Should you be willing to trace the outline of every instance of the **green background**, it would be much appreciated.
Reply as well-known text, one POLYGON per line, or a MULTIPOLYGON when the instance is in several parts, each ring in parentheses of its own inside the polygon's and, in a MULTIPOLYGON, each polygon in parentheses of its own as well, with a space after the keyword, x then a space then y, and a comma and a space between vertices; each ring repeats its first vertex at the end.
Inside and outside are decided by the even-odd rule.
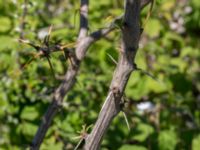
MULTIPOLYGON (((150 18, 145 25, 135 63, 138 67, 152 75, 156 80, 140 71, 135 71, 131 76, 126 89, 126 96, 127 102, 125 110, 131 129, 129 132, 125 120, 122 113, 117 116, 112 123, 102 143, 102 150, 191 150, 200 150, 200 144, 200 37, 200 0, 157 0, 150 18), (152 109, 143 111, 138 109, 138 105, 147 101, 152 103, 152 109)), ((26 149, 30 143, 37 129, 43 115, 49 104, 52 99, 52 94, 61 81, 53 79, 48 63, 46 59, 37 59, 22 70, 22 67, 30 58, 34 56, 35 50, 28 46, 18 42, 24 3, 22 0, 0 0, 0 96, 0 150, 17 150, 26 149)), ((77 78, 77 83, 65 98, 62 109, 55 118, 52 125, 49 130, 41 147, 42 150, 50 150, 73 149, 80 140, 73 138, 79 136, 78 131, 82 130, 82 125, 90 126, 95 123, 104 100, 105 100, 115 66, 108 54, 117 60, 120 43, 120 30, 118 29, 111 33, 106 39, 102 39, 90 47, 86 57, 81 65, 81 68, 77 78)), ((39 1, 33 0, 28 3, 28 12, 25 18, 26 23, 24 31, 25 38, 40 44, 42 40, 38 38, 38 35, 47 30, 50 25, 53 25, 53 30, 51 36, 51 42, 60 40, 64 44, 75 42, 77 37, 79 25, 79 1, 69 0, 43 0, 39 1)), ((123 13, 123 0, 105 0, 97 1, 91 0, 89 8, 89 31, 90 33, 109 24, 113 19, 123 13)), ((67 68, 67 63, 64 58, 62 53, 56 53, 51 55, 51 60, 57 76, 62 76, 65 72, 67 68)), ((149 8, 149 6, 142 11, 141 18, 141 24, 144 24, 149 8)))

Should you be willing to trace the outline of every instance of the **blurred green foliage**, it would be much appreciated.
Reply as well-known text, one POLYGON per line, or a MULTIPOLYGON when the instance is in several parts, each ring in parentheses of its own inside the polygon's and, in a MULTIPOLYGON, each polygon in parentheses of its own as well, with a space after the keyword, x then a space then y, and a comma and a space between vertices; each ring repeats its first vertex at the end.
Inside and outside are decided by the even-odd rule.
MULTIPOLYGON (((144 28, 136 60, 138 67, 152 74, 157 80, 155 80, 138 70, 132 74, 126 89, 126 95, 128 102, 125 110, 132 130, 129 132, 122 114, 115 118, 104 139, 102 145, 102 150, 158 150, 199 150, 200 146, 200 54, 199 50, 200 46, 199 33, 200 35, 200 0, 157 0, 151 16, 144 28), (144 102, 150 102, 150 107, 145 108, 144 102)), ((52 98, 52 93, 61 82, 60 80, 54 81, 46 59, 37 59, 24 69, 22 67, 33 55, 34 50, 26 45, 21 44, 16 40, 20 37, 23 10, 24 4, 24 0, 0 0, 0 79, 0 150, 15 150, 24 149, 30 144, 42 117, 52 98)), ((63 105, 63 109, 57 114, 41 148, 43 150, 50 150, 73 149, 78 142, 74 137, 78 136, 77 131, 81 130, 83 124, 89 125, 94 124, 107 93, 115 66, 108 54, 117 60, 120 35, 120 31, 118 30, 110 34, 107 39, 103 39, 92 45, 83 63, 75 86, 66 97, 63 105)), ((23 30, 25 38, 39 43, 42 39, 42 35, 46 32, 49 26, 53 24, 52 41, 56 41, 61 40, 62 43, 70 43, 75 41, 77 36, 79 20, 78 15, 79 1, 67 0, 44 0, 38 1, 34 0, 27 4, 28 10, 25 20, 25 27, 23 30)), ((123 1, 119 0, 103 0, 99 1, 91 1, 89 15, 89 31, 91 32, 105 26, 115 17, 123 14, 123 1)), ((62 52, 50 55, 57 76, 62 76, 67 68, 67 64, 63 58, 62 52)), ((147 7, 142 11, 141 24, 144 22, 148 9, 147 7)))

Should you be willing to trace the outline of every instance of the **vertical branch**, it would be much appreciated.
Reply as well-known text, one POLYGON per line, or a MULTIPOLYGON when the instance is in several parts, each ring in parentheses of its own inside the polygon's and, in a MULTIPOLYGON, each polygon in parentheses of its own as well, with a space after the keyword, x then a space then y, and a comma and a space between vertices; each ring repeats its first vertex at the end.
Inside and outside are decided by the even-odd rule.
MULTIPOLYGON (((79 34, 77 39, 77 43, 75 51, 75 54, 71 61, 73 62, 71 63, 70 63, 64 79, 54 93, 52 102, 48 108, 41 121, 41 123, 35 135, 30 147, 31 150, 38 150, 52 121, 57 112, 62 108, 62 106, 63 98, 74 85, 76 80, 76 77, 80 67, 80 64, 86 54, 86 52, 88 49, 90 45, 91 45, 98 40, 110 33, 115 28, 112 26, 113 22, 109 27, 102 29, 98 30, 94 32, 87 36, 88 26, 88 10, 89 0, 81 0, 80 17, 80 27, 79 34)), ((132 59, 133 58, 132 53, 134 52, 125 52, 121 52, 120 62, 117 68, 114 76, 113 81, 110 87, 110 93, 111 97, 108 98, 108 103, 111 103, 107 105, 107 100, 105 107, 104 107, 102 112, 104 112, 109 109, 109 106, 112 106, 111 111, 114 111, 115 116, 116 115, 120 109, 118 104, 126 83, 131 72, 133 68, 132 59), (120 70, 125 73, 125 77, 120 71, 117 70, 120 70), (123 88, 118 89, 119 88, 115 85, 118 85, 123 88), (119 89, 120 92, 119 95, 117 94, 119 89), (130 65, 125 65, 128 63, 130 65), (121 83, 116 83, 119 82, 121 83)), ((110 121, 109 121, 105 123, 108 123, 107 127, 114 116, 111 116, 110 121)), ((133 34, 133 36, 137 36, 134 33, 133 34)), ((105 113, 104 115, 101 116, 105 116, 105 113)))
POLYGON ((20 23, 20 39, 24 39, 24 31, 26 23, 25 19, 28 11, 28 0, 24 0, 24 3, 22 15, 20 23))
POLYGON ((86 37, 88 30, 88 8, 89 4, 88 0, 81 0, 80 15, 80 29, 78 39, 80 40, 82 38, 86 37))
POLYGON ((99 149, 102 139, 106 132, 114 117, 119 113, 121 109, 120 106, 121 98, 123 94, 125 88, 130 75, 133 70, 134 72, 134 60, 138 46, 138 44, 140 36, 140 27, 139 23, 140 7, 140 0, 126 0, 125 7, 125 13, 123 21, 122 32, 122 40, 120 54, 117 67, 114 73, 109 92, 105 102, 99 114, 98 118, 92 131, 88 136, 85 141, 84 149, 87 150, 95 150, 99 149))

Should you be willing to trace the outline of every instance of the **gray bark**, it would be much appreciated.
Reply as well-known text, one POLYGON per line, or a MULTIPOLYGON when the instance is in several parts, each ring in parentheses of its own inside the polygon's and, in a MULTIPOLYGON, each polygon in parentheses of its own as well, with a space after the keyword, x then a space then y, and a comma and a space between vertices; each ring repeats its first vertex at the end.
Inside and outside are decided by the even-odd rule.
MULTIPOLYGON (((100 144, 101 139, 113 118, 117 115, 120 110, 119 105, 121 97, 130 74, 134 68, 134 66, 132 62, 136 52, 138 39, 138 29, 138 25, 135 24, 135 20, 139 19, 137 14, 132 14, 134 10, 128 10, 133 8, 133 0, 129 0, 130 6, 126 6, 126 10, 129 12, 125 12, 124 23, 128 23, 127 26, 124 24, 122 45, 122 49, 119 54, 121 54, 117 68, 114 74, 113 80, 111 84, 109 93, 110 97, 108 97, 104 107, 103 107, 98 120, 93 131, 86 141, 86 147, 93 143, 92 138, 97 138, 99 142, 98 145, 100 144), (103 135, 95 137, 96 133, 94 132, 98 132, 103 135), (99 132, 99 127, 100 129, 102 125, 105 128, 99 132), (137 38, 131 39, 132 35, 137 38), (104 119, 106 120, 102 120, 102 116, 107 118, 104 119), (133 41, 133 45, 129 43, 133 41), (132 28, 133 25, 137 28, 132 28), (131 21, 127 19, 131 19, 131 21), (106 115, 111 114, 113 115, 106 115)), ((38 150, 44 138, 47 131, 51 124, 54 117, 58 111, 62 108, 62 104, 64 97, 68 92, 74 86, 81 62, 84 58, 88 49, 92 44, 108 34, 116 28, 112 25, 120 18, 117 18, 107 27, 94 32, 87 36, 88 28, 88 12, 89 0, 81 0, 80 13, 80 28, 76 46, 75 51, 71 58, 71 62, 68 69, 62 82, 56 90, 53 95, 53 99, 42 119, 41 123, 33 140, 30 147, 31 150, 38 150)), ((142 0, 141 5, 137 4, 142 8, 148 4, 152 0, 142 0)), ((61 51, 59 46, 55 45, 55 50, 53 46, 50 50, 53 52, 57 51, 61 51)), ((136 3, 139 3, 138 0, 136 0, 136 3)), ((133 9, 136 11, 136 8, 133 9)))
POLYGON ((125 7, 125 12, 122 24, 122 40, 120 52, 120 55, 117 66, 115 70, 108 94, 108 95, 104 104, 100 112, 97 120, 92 131, 87 137, 85 140, 84 150, 96 150, 100 148, 101 141, 113 119, 120 111, 121 110, 120 106, 121 98, 123 94, 130 75, 133 70, 135 69, 134 60, 137 51, 140 35, 140 27, 139 23, 140 9, 140 0, 126 0, 125 7))
MULTIPOLYGON (((54 117, 58 111, 62 108, 62 104, 64 97, 73 86, 74 86, 76 79, 80 66, 80 64, 86 54, 86 52, 91 45, 95 42, 101 38, 106 36, 109 32, 111 32, 114 28, 113 26, 109 26, 108 28, 98 30, 94 32, 87 36, 88 24, 87 18, 88 14, 88 0, 81 0, 80 17, 80 27, 79 34, 77 39, 77 43, 74 56, 72 58, 72 63, 69 64, 69 67, 62 82, 56 90, 53 95, 53 99, 51 104, 49 106, 41 121, 41 123, 36 133, 30 146, 30 150, 38 150, 40 147, 47 131, 54 117)), ((57 51, 56 47, 54 51, 52 49, 52 52, 57 51)))

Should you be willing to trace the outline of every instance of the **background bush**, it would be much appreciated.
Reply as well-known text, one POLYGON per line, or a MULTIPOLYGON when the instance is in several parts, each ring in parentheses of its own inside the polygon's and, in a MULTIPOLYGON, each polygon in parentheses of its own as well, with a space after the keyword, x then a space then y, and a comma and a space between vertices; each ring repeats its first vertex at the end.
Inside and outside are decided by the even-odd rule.
MULTIPOLYGON (((115 119, 108 131, 102 145, 102 150, 151 150, 190 150, 198 150, 200 146, 200 56, 199 50, 200 46, 199 36, 200 32, 200 0, 157 0, 150 18, 145 25, 140 44, 140 48, 137 55, 136 63, 139 67, 153 75, 156 80, 145 74, 140 71, 133 72, 126 89, 126 96, 127 102, 125 110, 132 130, 128 131, 123 115, 121 114, 115 119)), ((37 59, 22 70, 22 66, 33 56, 34 49, 16 42, 20 34, 20 27, 24 4, 23 0, 8 0, 6 1, 0 0, 0 79, 0 149, 5 150, 11 150, 25 149, 30 143, 35 133, 40 122, 41 118, 52 98, 52 93, 61 81, 53 79, 46 59, 37 59)), ((73 149, 78 142, 74 137, 78 136, 77 131, 81 130, 83 125, 89 126, 95 122, 107 93, 109 84, 111 80, 115 65, 108 55, 112 55, 113 58, 117 59, 118 53, 120 34, 119 30, 112 33, 105 39, 99 41, 91 47, 86 58, 82 64, 80 72, 77 79, 77 83, 66 97, 64 102, 63 109, 59 112, 54 120, 52 125, 47 134, 41 149, 47 150, 73 149)), ((49 26, 53 24, 53 31, 51 37, 51 41, 57 41, 61 40, 62 43, 71 43, 75 41, 78 32, 79 16, 78 11, 79 5, 79 1, 67 0, 45 0, 37 1, 35 0, 28 3, 28 12, 25 18, 26 23, 24 31, 26 39, 40 43, 47 32, 49 26)), ((119 0, 103 0, 99 1, 90 1, 89 21, 90 27, 90 32, 102 27, 111 22, 113 18, 122 14, 123 10, 123 1, 119 0)), ((62 53, 52 54, 51 60, 57 76, 62 76, 66 70, 67 64, 63 57, 62 53)), ((149 9, 147 6, 142 12, 141 24, 144 25, 145 18, 149 9)))

